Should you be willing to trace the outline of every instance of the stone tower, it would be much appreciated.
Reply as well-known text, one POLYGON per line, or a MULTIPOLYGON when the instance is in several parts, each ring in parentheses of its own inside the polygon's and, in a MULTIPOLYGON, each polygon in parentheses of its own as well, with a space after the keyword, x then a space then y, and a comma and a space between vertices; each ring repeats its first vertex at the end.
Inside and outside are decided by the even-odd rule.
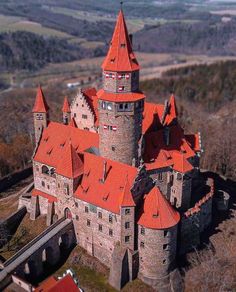
POLYGON ((42 90, 40 86, 39 86, 36 97, 35 103, 32 111, 33 113, 34 122, 35 138, 35 142, 36 144, 39 142, 43 128, 46 128, 48 124, 49 120, 49 108, 48 106, 42 90))
POLYGON ((67 97, 64 98, 63 108, 62 106, 63 119, 63 123, 64 125, 68 125, 70 121, 70 113, 71 115, 70 105, 67 97))
POLYGON ((131 165, 138 165, 138 143, 142 133, 142 116, 144 105, 144 101, 145 97, 143 93, 139 91, 139 65, 134 54, 124 18, 122 9, 119 14, 114 32, 108 53, 102 65, 103 73, 103 88, 97 93, 99 101, 99 133, 100 139, 99 146, 101 156, 124 163, 131 165))

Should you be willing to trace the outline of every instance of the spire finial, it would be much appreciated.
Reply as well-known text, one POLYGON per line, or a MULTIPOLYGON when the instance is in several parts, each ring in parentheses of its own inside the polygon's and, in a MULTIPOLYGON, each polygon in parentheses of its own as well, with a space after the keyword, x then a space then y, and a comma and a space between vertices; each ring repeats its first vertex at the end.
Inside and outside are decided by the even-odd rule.
POLYGON ((123 8, 123 1, 120 1, 120 5, 122 11, 123 8))

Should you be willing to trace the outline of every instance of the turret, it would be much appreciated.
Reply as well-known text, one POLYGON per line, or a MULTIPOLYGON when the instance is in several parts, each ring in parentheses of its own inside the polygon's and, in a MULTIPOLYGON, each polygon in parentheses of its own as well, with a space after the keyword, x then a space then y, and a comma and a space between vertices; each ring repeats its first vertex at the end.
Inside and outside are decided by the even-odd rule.
POLYGON ((49 106, 48 106, 41 87, 39 85, 38 89, 34 106, 32 111, 33 113, 34 123, 35 139, 35 143, 37 144, 39 142, 43 129, 47 127, 49 122, 49 106))
POLYGON ((102 65, 103 73, 103 88, 97 94, 99 101, 99 132, 100 140, 99 147, 101 155, 107 158, 131 165, 138 165, 138 142, 142 133, 142 115, 144 107, 144 94, 139 91, 139 71, 140 67, 136 59, 128 33, 122 9, 119 14, 114 32, 108 53, 102 65))
POLYGON ((70 121, 70 112, 71 114, 70 105, 67 97, 65 97, 64 99, 63 108, 62 106, 63 119, 63 123, 64 125, 68 125, 70 121))

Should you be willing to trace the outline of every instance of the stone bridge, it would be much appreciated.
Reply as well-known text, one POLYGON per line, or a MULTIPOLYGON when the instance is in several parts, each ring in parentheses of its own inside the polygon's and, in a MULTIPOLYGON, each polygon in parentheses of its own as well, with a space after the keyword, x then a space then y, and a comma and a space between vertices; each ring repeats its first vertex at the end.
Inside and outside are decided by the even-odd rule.
POLYGON ((30 277, 35 279, 44 273, 43 268, 45 263, 48 263, 49 265, 53 265, 57 264, 61 257, 61 253, 62 253, 69 249, 76 243, 76 239, 72 220, 63 218, 62 218, 48 228, 38 236, 26 245, 7 261, 3 263, 0 272, 0 292, 5 287, 11 282, 11 276, 13 273, 23 278, 31 276, 30 277))

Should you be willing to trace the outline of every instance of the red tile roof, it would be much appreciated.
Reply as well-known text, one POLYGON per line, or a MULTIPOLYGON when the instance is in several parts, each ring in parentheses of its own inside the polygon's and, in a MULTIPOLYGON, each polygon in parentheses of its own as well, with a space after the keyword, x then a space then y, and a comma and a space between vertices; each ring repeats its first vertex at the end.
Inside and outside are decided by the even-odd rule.
POLYGON ((32 111, 34 113, 45 113, 49 110, 49 106, 48 106, 45 98, 41 87, 39 85, 37 92, 35 103, 32 111))
POLYGON ((70 105, 67 97, 66 98, 65 96, 64 101, 62 109, 62 112, 65 113, 70 113, 71 112, 70 107, 70 105))
POLYGON ((143 209, 140 215, 138 222, 138 224, 145 227, 145 228, 156 229, 165 229, 170 228, 178 224, 180 217, 179 213, 173 208, 167 200, 161 193, 159 189, 160 188, 154 187, 148 194, 144 196, 144 200, 143 209))
POLYGON ((179 125, 175 125, 170 127, 170 141, 169 146, 165 144, 163 136, 164 136, 163 129, 161 129, 155 132, 146 133, 145 138, 144 161, 148 170, 156 169, 171 166, 178 170, 183 169, 184 173, 190 170, 190 164, 187 159, 196 155, 194 151, 186 140, 182 129, 179 125), (183 168, 181 166, 183 162, 183 168))
POLYGON ((119 93, 114 93, 106 92, 102 89, 97 92, 98 99, 114 102, 132 102, 144 99, 145 97, 145 95, 141 92, 137 92, 119 93))
POLYGON ((119 13, 116 25, 108 53, 102 65, 103 70, 109 71, 122 72, 127 71, 129 72, 139 70, 140 68, 132 48, 127 29, 124 17, 122 10, 119 13))
POLYGON ((201 150, 200 139, 199 134, 188 134, 190 135, 185 135, 185 138, 190 145, 192 149, 193 149, 197 152, 200 152, 201 150))
POLYGON ((131 193, 129 193, 129 186, 132 185, 135 178, 137 174, 137 168, 124 164, 97 156, 88 153, 84 153, 84 173, 81 184, 78 187, 74 195, 76 198, 107 210, 111 212, 119 214, 121 205, 123 204, 133 205, 131 197, 131 193), (106 175, 105 180, 103 183, 104 162, 106 162, 106 175))
POLYGON ((31 194, 33 195, 31 196, 40 196, 46 199, 48 199, 49 202, 57 202, 57 198, 51 195, 36 189, 33 189, 31 194))
POLYGON ((38 292, 79 292, 80 290, 75 283, 72 277, 69 274, 59 280, 57 280, 53 277, 51 277, 42 283, 35 291, 38 292))
POLYGON ((59 164, 63 155, 65 150, 64 147, 67 141, 71 140, 73 146, 76 150, 77 153, 82 152, 91 147, 95 147, 98 148, 99 142, 99 137, 97 133, 93 133, 88 131, 79 129, 68 125, 64 125, 59 123, 54 122, 50 122, 47 128, 44 129, 42 137, 38 148, 34 157, 34 160, 39 162, 56 168, 59 164))
POLYGON ((123 207, 134 207, 136 205, 133 199, 132 193, 131 192, 131 188, 129 184, 128 179, 127 179, 123 192, 122 196, 121 197, 120 206, 123 207))
POLYGON ((62 157, 61 155, 61 160, 56 169, 56 173, 68 178, 76 178, 82 175, 84 166, 82 161, 78 154, 77 154, 75 149, 72 145, 71 141, 67 141, 64 147, 64 151, 62 157))
POLYGON ((171 95, 168 105, 168 112, 166 116, 164 121, 164 125, 168 126, 169 125, 177 118, 177 109, 175 100, 175 96, 173 95, 171 95))
POLYGON ((145 134, 146 132, 150 132, 154 130, 156 128, 160 128, 162 127, 161 122, 162 114, 163 116, 164 105, 145 102, 144 107, 143 118, 142 129, 142 133, 145 134))

